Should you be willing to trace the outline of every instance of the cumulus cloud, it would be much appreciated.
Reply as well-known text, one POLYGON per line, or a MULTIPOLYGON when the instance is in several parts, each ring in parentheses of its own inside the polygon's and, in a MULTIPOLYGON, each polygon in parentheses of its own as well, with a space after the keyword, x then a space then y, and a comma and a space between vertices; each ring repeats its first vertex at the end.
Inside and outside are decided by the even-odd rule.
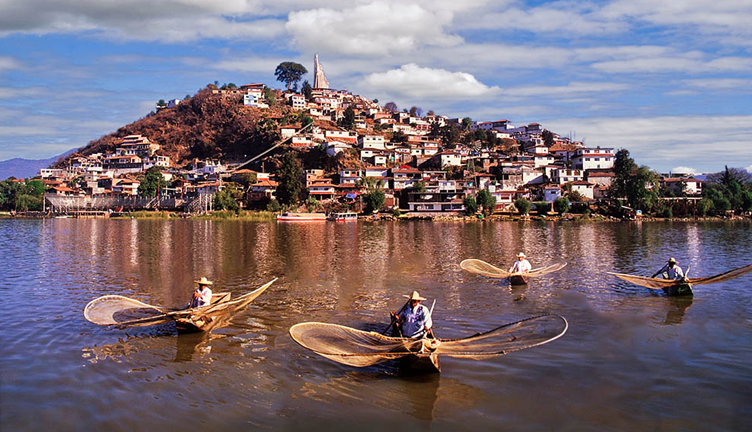
POLYGON ((704 172, 718 171, 725 165, 740 165, 752 162, 752 155, 749 151, 749 136, 752 136, 752 115, 739 115, 735 116, 680 116, 617 118, 574 118, 549 120, 544 123, 549 130, 558 131, 576 130, 577 138, 586 138, 586 145, 628 149, 639 165, 643 164, 662 171, 678 166, 692 167, 704 172))
POLYGON ((671 171, 674 174, 689 174, 687 175, 697 174, 698 171, 695 168, 683 166, 679 166, 672 168, 671 171))
POLYGON ((352 55, 387 55, 394 52, 409 52, 425 45, 434 46, 451 46, 460 44, 463 40, 459 36, 448 34, 444 30, 452 21, 453 13, 446 10, 427 9, 419 5, 406 2, 375 2, 369 4, 348 9, 338 10, 326 8, 294 12, 290 12, 286 28, 292 36, 296 45, 305 50, 331 52, 352 55))
POLYGON ((92 0, 80 0, 73 2, 64 2, 49 0, 26 0, 22 2, 8 1, 0 2, 0 36, 17 33, 34 34, 67 33, 78 33, 87 32, 104 38, 172 42, 182 42, 205 38, 235 39, 244 38, 268 38, 275 37, 284 32, 284 21, 258 15, 253 3, 242 0, 216 1, 190 0, 170 0, 154 2, 149 0, 123 0, 115 2, 92 0))
POLYGON ((499 92, 500 88, 486 86, 470 74, 462 72, 452 72, 441 69, 422 68, 415 64, 407 64, 399 68, 381 73, 374 73, 365 77, 363 85, 372 91, 389 93, 414 98, 449 99, 471 98, 491 95, 499 92))
POLYGON ((17 60, 11 57, 5 56, 0 56, 0 72, 6 71, 7 70, 11 70, 20 68, 20 65, 17 60))

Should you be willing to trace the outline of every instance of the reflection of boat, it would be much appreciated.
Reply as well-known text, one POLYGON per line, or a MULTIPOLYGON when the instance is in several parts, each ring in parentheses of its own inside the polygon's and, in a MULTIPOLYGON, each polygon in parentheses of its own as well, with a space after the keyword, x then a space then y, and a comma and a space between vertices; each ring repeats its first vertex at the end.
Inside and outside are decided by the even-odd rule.
POLYGON ((559 270, 568 264, 565 262, 557 263, 544 267, 530 270, 529 272, 523 274, 517 273, 511 273, 505 270, 501 269, 481 260, 475 259, 465 259, 460 264, 461 268, 472 273, 494 278, 509 278, 510 285, 523 285, 527 284, 530 277, 539 277, 559 270))
POLYGON ((318 221, 326 221, 326 214, 322 213, 303 213, 287 212, 283 212, 277 216, 277 220, 280 221, 294 222, 297 221, 301 222, 318 221))
POLYGON ((268 288, 276 278, 262 286, 233 300, 230 293, 215 293, 212 297, 211 304, 199 307, 174 310, 147 304, 134 299, 118 295, 111 295, 103 296, 91 301, 84 309, 85 318, 89 321, 99 325, 122 327, 141 326, 149 326, 174 321, 179 332, 208 331, 223 326, 239 311, 243 309, 268 288))
MULTIPOLYGON (((658 290, 662 290, 668 295, 692 295, 692 286, 719 282, 727 280, 743 275, 752 271, 752 264, 751 264, 713 276, 698 278, 687 278, 686 276, 682 279, 675 280, 654 278, 642 276, 607 272, 610 274, 628 282, 651 289, 658 290)), ((686 272, 689 273, 689 267, 686 272)))
POLYGON ((342 213, 334 213, 330 214, 327 218, 327 220, 332 221, 357 221, 357 214, 355 213, 349 212, 346 212, 342 213))
POLYGON ((408 366, 418 367, 424 371, 439 372, 438 355, 463 358, 480 359, 502 355, 512 352, 548 343, 562 336, 568 328, 567 320, 557 315, 542 315, 507 324, 483 333, 460 339, 417 339, 390 337, 371 331, 364 331, 334 324, 312 322, 296 324, 289 331, 292 338, 302 346, 328 359, 351 366, 364 367, 399 359, 408 366))

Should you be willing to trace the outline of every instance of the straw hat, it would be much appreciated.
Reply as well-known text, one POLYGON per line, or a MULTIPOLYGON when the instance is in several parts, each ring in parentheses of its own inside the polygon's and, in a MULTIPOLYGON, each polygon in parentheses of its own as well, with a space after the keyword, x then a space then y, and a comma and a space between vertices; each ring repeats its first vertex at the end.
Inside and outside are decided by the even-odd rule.
POLYGON ((413 291, 412 295, 411 296, 405 295, 403 295, 404 297, 409 299, 410 301, 415 300, 424 301, 427 299, 423 297, 416 291, 413 291))
POLYGON ((668 263, 671 263, 678 264, 678 261, 673 257, 671 257, 668 261, 668 263))
POLYGON ((213 285, 213 282, 208 280, 206 277, 202 277, 200 280, 196 281, 195 282, 199 285, 213 285))
POLYGON ((518 257, 522 257, 524 258, 527 256, 522 252, 521 251, 518 255, 518 257))

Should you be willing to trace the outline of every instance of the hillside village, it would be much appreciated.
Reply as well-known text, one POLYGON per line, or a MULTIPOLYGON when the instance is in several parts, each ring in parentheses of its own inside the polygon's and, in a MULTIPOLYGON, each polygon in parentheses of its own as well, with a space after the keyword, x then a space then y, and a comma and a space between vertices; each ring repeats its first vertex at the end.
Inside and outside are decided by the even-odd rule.
MULTIPOLYGON (((418 214, 465 214, 467 199, 484 190, 495 199, 494 209, 484 209, 487 213, 516 211, 514 204, 520 198, 535 202, 552 203, 563 200, 588 204, 608 199, 614 175, 615 149, 603 146, 587 147, 582 143, 549 131, 537 122, 518 126, 506 119, 476 122, 469 119, 450 118, 430 112, 425 115, 416 107, 399 111, 392 102, 384 105, 344 90, 331 89, 316 57, 314 86, 304 85, 304 91, 273 91, 262 84, 210 86, 211 97, 242 104, 243 109, 259 111, 262 117, 272 104, 284 105, 286 121, 282 122, 279 115, 272 115, 275 141, 267 144, 275 150, 244 160, 223 160, 221 156, 177 162, 165 154, 163 147, 148 136, 133 134, 117 138, 111 150, 97 153, 78 152, 56 168, 43 169, 39 174, 47 192, 45 203, 58 212, 163 208, 187 211, 207 211, 216 204, 216 194, 231 186, 240 208, 272 208, 277 199, 279 155, 291 151, 305 161, 301 181, 303 188, 300 202, 330 210, 339 209, 362 210, 361 196, 376 187, 384 191, 385 200, 381 209, 418 214), (165 182, 153 193, 146 193, 142 185, 145 173, 157 170, 165 182)), ((659 187, 675 195, 699 199, 704 181, 696 178, 661 176, 659 187)), ((177 99, 158 103, 157 111, 176 110, 183 101, 177 99)))

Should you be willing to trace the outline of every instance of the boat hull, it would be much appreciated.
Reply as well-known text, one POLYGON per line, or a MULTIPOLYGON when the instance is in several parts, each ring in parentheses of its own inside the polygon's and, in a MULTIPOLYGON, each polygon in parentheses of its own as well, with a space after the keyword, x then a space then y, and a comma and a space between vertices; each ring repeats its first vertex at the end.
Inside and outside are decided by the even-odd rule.
POLYGON ((663 288, 664 293, 669 296, 692 296, 693 294, 692 287, 690 283, 679 283, 663 288))
POLYGON ((292 222, 311 222, 326 221, 326 214, 322 213, 294 213, 286 212, 277 216, 277 221, 292 222))
POLYGON ((409 373, 440 373, 441 371, 438 354, 432 353, 420 353, 418 354, 409 355, 400 359, 400 368, 409 373))
POLYGON ((528 276, 516 275, 514 276, 510 276, 509 279, 511 285, 524 285, 528 284, 528 276))

